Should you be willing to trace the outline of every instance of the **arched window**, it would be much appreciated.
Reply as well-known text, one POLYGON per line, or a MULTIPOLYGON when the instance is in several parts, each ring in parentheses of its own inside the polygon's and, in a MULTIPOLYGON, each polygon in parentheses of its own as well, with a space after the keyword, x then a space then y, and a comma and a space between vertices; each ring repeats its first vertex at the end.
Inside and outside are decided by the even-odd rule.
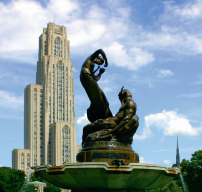
POLYGON ((63 113, 62 107, 63 109, 63 93, 62 95, 63 91, 63 80, 64 82, 63 75, 63 64, 61 60, 59 62, 58 60, 57 67, 57 86, 58 92, 57 90, 58 96, 58 100, 57 98, 58 105, 57 103, 58 109, 58 121, 62 121, 63 119, 63 115, 62 111, 63 113))
POLYGON ((24 153, 21 153, 21 169, 24 170, 24 153))
POLYGON ((56 37, 54 43, 54 55, 61 57, 62 57, 62 39, 61 41, 60 37, 56 37))
POLYGON ((33 138, 34 154, 34 166, 38 165, 37 164, 37 110, 38 112, 37 107, 37 90, 38 89, 34 88, 34 112, 33 110, 34 114, 33 113, 34 117, 33 119, 34 121, 33 134, 33 138))
POLYGON ((70 145, 71 147, 70 143, 71 139, 70 141, 70 128, 69 128, 66 126, 64 126, 62 130, 62 158, 63 162, 70 162, 70 158, 71 158, 70 154, 71 150, 70 145))
POLYGON ((27 157, 27 168, 30 168, 30 154, 28 152, 27 157))

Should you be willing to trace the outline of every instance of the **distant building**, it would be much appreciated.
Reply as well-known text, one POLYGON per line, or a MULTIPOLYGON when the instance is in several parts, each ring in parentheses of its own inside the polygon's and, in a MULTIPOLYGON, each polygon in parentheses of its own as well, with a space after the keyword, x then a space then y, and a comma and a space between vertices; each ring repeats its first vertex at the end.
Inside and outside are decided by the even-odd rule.
POLYGON ((24 97, 24 149, 14 149, 12 153, 12 164, 13 168, 24 170, 28 169, 33 166, 37 166, 45 164, 57 165, 61 165, 65 162, 75 162, 79 146, 76 146, 76 129, 75 120, 74 97, 74 90, 73 77, 72 64, 70 60, 70 43, 67 39, 66 27, 57 25, 53 23, 48 23, 47 28, 44 28, 42 34, 39 38, 39 56, 37 64, 36 84, 30 84, 25 88, 24 97))
POLYGON ((178 136, 177 139, 177 143, 176 156, 176 164, 173 164, 172 167, 176 167, 180 168, 180 158, 178 144, 178 136))

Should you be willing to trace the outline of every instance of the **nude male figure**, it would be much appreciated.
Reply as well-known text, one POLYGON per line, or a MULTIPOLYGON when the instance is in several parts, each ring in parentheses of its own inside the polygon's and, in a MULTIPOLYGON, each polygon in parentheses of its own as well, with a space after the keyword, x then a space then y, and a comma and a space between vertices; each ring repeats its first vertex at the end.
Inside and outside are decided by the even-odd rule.
MULTIPOLYGON (((127 131, 127 135, 133 135, 133 132, 136 131, 137 128, 139 124, 137 123, 138 117, 135 115, 136 111, 136 105, 132 98, 132 94, 127 90, 122 88, 122 89, 118 96, 119 96, 119 101, 120 99, 122 105, 118 112, 115 116, 107 118, 108 119, 99 119, 92 123, 85 126, 83 130, 83 138, 82 145, 88 135, 97 131, 99 131, 103 129, 112 129, 111 131, 107 132, 107 135, 116 134, 121 135, 118 133, 122 133, 122 131, 124 128, 129 130, 125 131, 124 129, 125 134, 127 131), (130 127, 126 128, 127 127, 127 123, 135 116, 136 116, 130 127), (133 129, 134 127, 135 129, 135 130, 133 129), (129 129, 132 128, 131 130, 129 129)), ((104 137, 106 136, 101 136, 104 137)))

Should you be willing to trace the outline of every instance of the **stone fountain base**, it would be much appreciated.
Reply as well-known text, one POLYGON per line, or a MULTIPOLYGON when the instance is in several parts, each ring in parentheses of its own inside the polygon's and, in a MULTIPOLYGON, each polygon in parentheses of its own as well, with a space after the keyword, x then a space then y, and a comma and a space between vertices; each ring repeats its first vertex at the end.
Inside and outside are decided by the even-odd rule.
POLYGON ((174 179, 181 171, 177 168, 167 168, 166 166, 162 166, 153 164, 131 163, 127 165, 110 165, 106 162, 87 162, 83 163, 66 163, 61 166, 40 166, 35 169, 35 175, 41 177, 50 183, 56 186, 66 189, 72 189, 73 192, 96 192, 130 192, 143 191, 158 188, 163 186, 174 179))

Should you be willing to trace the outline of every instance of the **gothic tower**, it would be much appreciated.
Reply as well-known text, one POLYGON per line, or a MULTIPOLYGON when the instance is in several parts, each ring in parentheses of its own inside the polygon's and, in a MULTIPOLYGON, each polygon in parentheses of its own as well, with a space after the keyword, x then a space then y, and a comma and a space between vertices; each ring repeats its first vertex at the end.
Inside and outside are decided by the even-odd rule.
POLYGON ((67 38, 66 27, 57 25, 54 23, 48 23, 47 28, 43 28, 43 32, 39 38, 39 52, 37 65, 36 84, 30 84, 25 88, 24 99, 24 152, 20 149, 13 149, 13 168, 25 170, 31 166, 44 165, 42 164, 61 165, 65 162, 76 162, 76 155, 78 148, 76 145, 76 130, 75 121, 74 98, 74 92, 73 77, 72 64, 70 60, 70 43, 67 38))

